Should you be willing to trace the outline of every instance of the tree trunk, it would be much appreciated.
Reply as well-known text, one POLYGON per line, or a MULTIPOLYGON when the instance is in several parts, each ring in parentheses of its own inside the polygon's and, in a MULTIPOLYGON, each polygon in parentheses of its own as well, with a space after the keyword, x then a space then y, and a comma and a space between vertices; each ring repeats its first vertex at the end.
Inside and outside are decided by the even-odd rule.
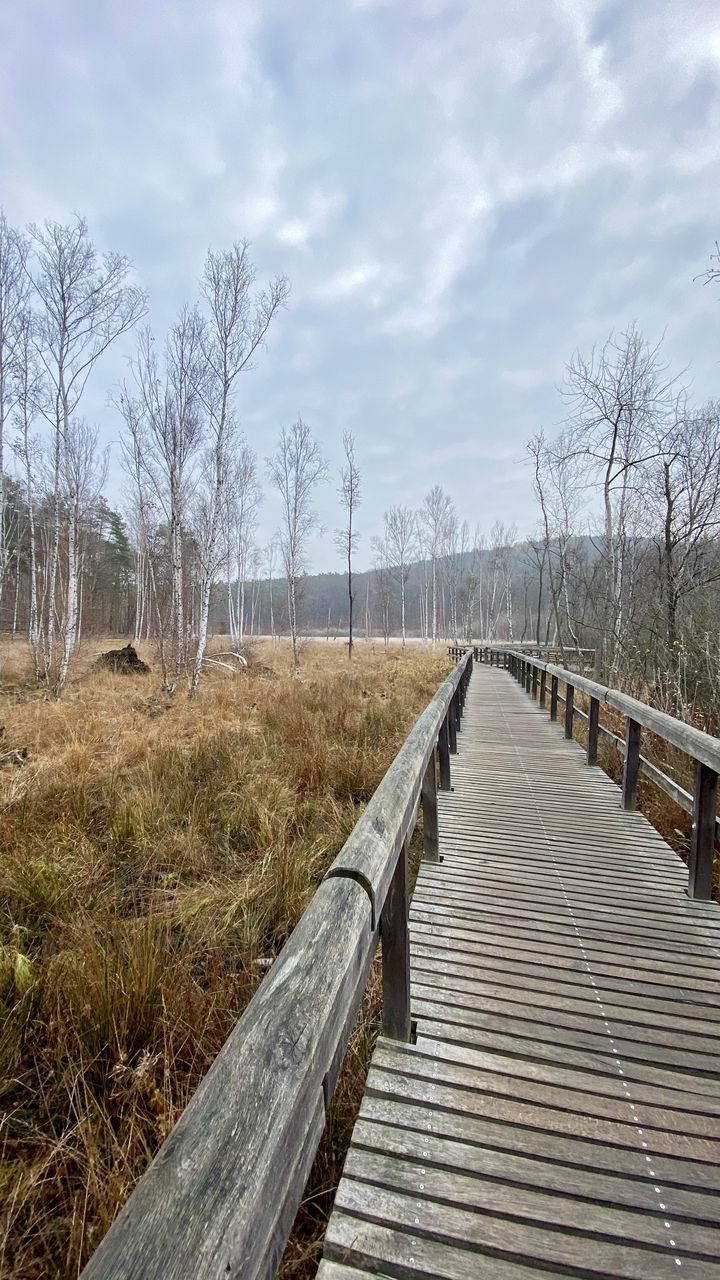
POLYGON ((172 499, 171 522, 171 557, 174 654, 175 678, 179 679, 184 667, 185 644, 182 567, 182 534, 179 515, 177 496, 173 495, 172 499))
POLYGON ((61 693, 66 682, 69 669, 70 660, 75 647, 77 627, 78 587, 79 561, 78 556, 78 533, 79 515, 76 496, 72 494, 67 533, 68 539, 68 574, 63 635, 63 649, 55 689, 57 696, 61 693))
POLYGON ((348 547, 348 598, 349 604, 348 627, 348 658, 352 659, 353 641, 353 602, 352 579, 352 569, 350 544, 352 535, 352 524, 350 516, 348 547))
POLYGON ((405 573, 404 564, 401 563, 401 624, 402 644, 403 650, 406 645, 406 629, 405 606, 405 573))
POLYGON ((299 665, 297 645, 296 593, 296 584, 294 572, 288 577, 288 600, 289 622, 291 637, 293 664, 293 671, 297 672, 299 665))

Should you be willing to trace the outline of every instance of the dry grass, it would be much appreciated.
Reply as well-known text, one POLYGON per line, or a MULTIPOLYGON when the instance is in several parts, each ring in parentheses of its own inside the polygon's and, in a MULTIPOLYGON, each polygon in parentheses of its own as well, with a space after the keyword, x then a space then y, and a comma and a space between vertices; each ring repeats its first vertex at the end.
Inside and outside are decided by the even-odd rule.
MULTIPOLYGON (((0 1275, 18 1280, 76 1276, 212 1061, 263 975, 255 961, 273 956, 287 937, 410 727, 448 668, 445 659, 414 649, 405 655, 360 647, 350 670, 343 650, 320 643, 305 648, 301 680, 293 679, 285 649, 257 648, 251 669, 236 677, 214 667, 194 703, 162 695, 156 677, 128 677, 92 670, 94 640, 61 702, 45 699, 33 684, 22 645, 6 648, 0 662, 4 742, 29 749, 27 765, 0 769, 0 1000, 0 1089, 2 1096, 0 1275)), ((375 981, 369 990, 283 1272, 294 1280, 314 1273, 322 1224, 330 1206, 371 1046, 379 993, 375 981)))

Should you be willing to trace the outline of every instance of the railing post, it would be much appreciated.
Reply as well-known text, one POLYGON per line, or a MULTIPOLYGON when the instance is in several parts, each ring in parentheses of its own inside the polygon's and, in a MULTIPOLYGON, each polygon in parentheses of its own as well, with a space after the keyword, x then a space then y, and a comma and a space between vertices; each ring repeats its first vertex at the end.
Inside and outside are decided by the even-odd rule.
POLYGON ((574 686, 566 682, 565 720, 564 725, 564 733, 566 739, 572 739, 573 733, 574 709, 574 686))
POLYGON ((443 791, 451 791, 450 755, 449 738, 449 708, 440 727, 438 742, 439 770, 439 789, 443 791))
POLYGON ((455 692, 452 696, 449 707, 447 720, 449 737, 449 749, 451 754, 456 754, 457 750, 457 700, 456 702, 457 693, 455 692))
POLYGON ((589 706, 588 727, 587 760, 587 765, 596 765, 598 756, 599 712, 600 703, 597 697, 591 697, 589 706))
POLYGON ((434 863, 440 862, 439 846, 437 786, 435 752, 433 750, 423 778, 421 794, 423 818, 423 849, 422 860, 434 863))
POLYGON ((527 661, 525 665, 526 669, 525 676, 525 690, 528 694, 531 692, 532 670, 533 670, 531 662, 527 661))
POLYGON ((381 915, 380 930, 382 944, 383 1034, 392 1040, 409 1042, 411 1034, 410 1003, 410 962, 408 921, 409 905, 407 863, 407 848, 409 836, 400 851, 381 915))
POLYGON ((543 668, 540 675, 540 688, 539 703, 540 707, 544 709, 546 702, 546 695, 547 673, 545 669, 543 668))
POLYGON ((558 688, 559 680, 558 676, 553 674, 551 677, 551 689, 550 712, 550 720, 554 722, 557 718, 558 696, 558 688))
POLYGON ((718 775, 706 765, 696 760, 693 805, 693 820, 690 851, 688 894, 692 899, 711 900, 712 896, 713 865, 714 861, 718 775))
POLYGON ((626 726, 625 755, 622 786, 622 807, 627 810, 634 810, 636 806, 637 786, 639 771, 641 727, 638 722, 628 717, 626 726))
POLYGON ((538 671, 537 667, 533 663, 532 670, 532 695, 535 700, 538 694, 538 671))

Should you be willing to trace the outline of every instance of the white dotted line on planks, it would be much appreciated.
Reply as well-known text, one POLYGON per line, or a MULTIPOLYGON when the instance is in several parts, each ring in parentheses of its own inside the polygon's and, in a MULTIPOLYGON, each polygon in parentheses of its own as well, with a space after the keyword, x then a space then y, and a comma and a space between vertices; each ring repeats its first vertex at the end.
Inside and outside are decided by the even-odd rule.
MULTIPOLYGON (((631 1100, 630 1088, 624 1077, 624 1069, 616 1046, 610 1023, 606 1017, 604 1005, 592 973, 585 946, 578 926, 573 907, 569 898, 559 869, 556 864, 555 869, 581 952, 596 1002, 604 1024, 604 1029, 612 1047, 612 1052, 625 1094, 625 1100, 631 1113, 631 1119, 638 1135, 642 1139, 641 1144, 642 1149, 647 1150, 647 1143, 644 1139, 644 1131, 637 1123, 636 1107, 631 1100)), ((664 1226, 669 1232, 668 1240, 671 1248, 677 1248, 671 1220, 664 1220, 664 1226)), ((653 1185, 655 1194, 660 1197, 664 1194, 662 1186, 653 1185)), ((666 1203, 658 1198, 658 1208, 666 1212, 666 1203)), ((682 1258, 675 1255, 675 1263, 678 1268, 682 1267, 682 1258)), ((653 1158, 646 1154, 644 1159, 648 1165, 653 1165, 653 1158)), ((646 1171, 653 1180, 656 1176, 654 1169, 650 1168, 646 1171)))

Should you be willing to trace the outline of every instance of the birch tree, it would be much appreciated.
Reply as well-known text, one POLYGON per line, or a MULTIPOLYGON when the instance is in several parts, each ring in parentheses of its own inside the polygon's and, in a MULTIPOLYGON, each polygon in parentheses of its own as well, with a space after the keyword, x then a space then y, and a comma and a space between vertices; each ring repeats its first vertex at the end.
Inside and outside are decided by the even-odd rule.
POLYGON ((132 384, 123 386, 118 402, 127 431, 137 437, 140 463, 144 477, 157 499, 168 526, 172 602, 170 627, 173 650, 173 679, 167 686, 174 689, 186 668, 186 623, 183 584, 183 530, 190 498, 190 484, 202 440, 203 422, 203 402, 201 392, 205 369, 203 345, 204 333, 203 321, 197 309, 184 306, 168 334, 160 361, 150 329, 143 330, 139 336, 136 354, 131 362, 132 384))
POLYGON ((225 531, 228 622, 231 637, 236 643, 242 644, 245 630, 245 594, 249 563, 262 495, 257 473, 257 456, 245 440, 241 440, 231 460, 231 469, 225 501, 225 531), (235 600, 232 591, 233 571, 235 575, 235 600))
POLYGON ((433 648, 437 646, 438 632, 438 562, 441 552, 446 525, 454 506, 449 497, 439 485, 435 485, 426 496, 418 516, 425 553, 430 562, 430 579, 432 618, 431 631, 433 648))
POLYGON ((294 671, 298 672, 298 582, 306 564, 307 541, 312 531, 318 527, 318 517, 313 505, 313 497, 316 486, 327 475, 327 466, 318 443, 314 440, 309 426, 299 418, 291 427, 282 429, 276 453, 266 460, 270 479, 279 491, 281 502, 281 523, 278 537, 286 578, 289 627, 291 638, 294 671))
POLYGON ((73 419, 65 430, 63 445, 63 464, 61 501, 66 513, 67 541, 68 550, 65 618, 63 632, 63 645, 56 683, 57 693, 61 692, 66 682, 79 625, 79 607, 82 523, 97 503, 105 480, 107 465, 107 452, 100 453, 98 449, 98 431, 82 420, 73 419))
POLYGON ((385 537, 375 537, 372 541, 373 552, 374 584, 380 607, 381 627, 384 642, 386 649, 389 644, 391 630, 390 619, 391 592, 390 557, 385 537))
POLYGON ((348 600, 348 658, 352 659, 353 641, 353 607, 354 603, 352 561, 357 542, 357 535, 354 525, 356 509, 360 502, 360 494, 361 476, 355 460, 355 440, 351 432, 346 431, 343 435, 344 464, 341 466, 339 495, 341 503, 347 514, 345 528, 336 531, 335 543, 346 564, 348 600))
POLYGON ((672 710, 678 711, 680 673, 679 664, 680 648, 679 615, 681 603, 692 593, 720 581, 720 568, 716 540, 720 524, 720 403, 710 402, 697 411, 681 414, 670 432, 663 437, 661 454, 650 470, 647 497, 656 519, 654 539, 658 566, 658 597, 662 606, 667 672, 672 710))
POLYGON ((220 253, 208 252, 200 291, 209 317, 201 329, 200 337, 204 366, 197 390, 206 412, 210 439, 206 467, 204 534, 201 545, 201 569, 199 633, 190 687, 191 696, 195 694, 200 679, 207 640, 208 617, 212 586, 222 557, 218 539, 236 424, 233 400, 238 376, 252 367, 253 359, 264 342, 274 315, 287 299, 288 283, 284 276, 277 277, 265 291, 253 291, 257 272, 249 257, 247 241, 220 253))
POLYGON ((21 318, 16 361, 17 392, 14 422, 15 428, 14 451, 20 463, 24 483, 27 508, 28 550, 28 613, 27 634, 36 678, 41 680, 45 668, 40 646, 41 642, 38 585, 38 542, 36 528, 36 474, 38 461, 42 453, 41 445, 33 431, 38 409, 39 380, 32 341, 30 312, 26 311, 21 318))
MULTIPOLYGON (((68 225, 47 221, 42 227, 31 225, 29 233, 34 255, 30 278, 32 287, 34 318, 33 337, 46 384, 42 410, 52 428, 53 520, 46 599, 47 616, 46 623, 45 674, 49 677, 54 651, 55 615, 60 547, 63 479, 71 484, 75 471, 70 454, 73 444, 71 431, 89 378, 99 359, 120 336, 134 326, 145 311, 145 293, 128 282, 130 260, 112 252, 100 256, 91 242, 85 220, 78 217, 68 225)), ((63 637, 62 680, 58 681, 57 692, 62 688, 76 636, 78 599, 76 530, 71 521, 67 533, 67 559, 68 573, 62 629, 63 637)), ((77 496, 66 489, 65 497, 70 511, 76 506, 77 496)))
POLYGON ((629 583, 628 551, 632 545, 627 535, 640 492, 636 483, 642 468, 659 453, 657 439, 675 406, 674 378, 669 376, 661 354, 661 343, 651 346, 633 323, 619 335, 611 334, 600 350, 593 349, 588 357, 577 351, 567 366, 564 395, 571 409, 564 438, 567 447, 563 456, 579 460, 591 479, 599 481, 602 493, 603 527, 603 553, 606 564, 606 592, 608 656, 609 672, 615 672, 625 643, 629 583))
POLYGON ((275 540, 271 539, 264 549, 264 567, 267 573, 268 591, 268 600, 270 635, 271 641, 275 641, 274 591, 274 574, 277 551, 277 545, 275 540))
POLYGON ((8 518, 6 499, 6 447, 8 443, 8 431, 17 403, 23 380, 23 357, 27 355, 27 297, 29 288, 26 271, 27 242, 16 230, 8 225, 4 213, 0 212, 0 609, 2 605, 5 580, 9 563, 8 518))
POLYGON ((406 646, 406 587, 412 561, 417 552, 416 529, 416 516, 412 509, 406 506, 395 505, 384 513, 385 533, 383 541, 385 564, 399 583, 402 647, 406 646))

